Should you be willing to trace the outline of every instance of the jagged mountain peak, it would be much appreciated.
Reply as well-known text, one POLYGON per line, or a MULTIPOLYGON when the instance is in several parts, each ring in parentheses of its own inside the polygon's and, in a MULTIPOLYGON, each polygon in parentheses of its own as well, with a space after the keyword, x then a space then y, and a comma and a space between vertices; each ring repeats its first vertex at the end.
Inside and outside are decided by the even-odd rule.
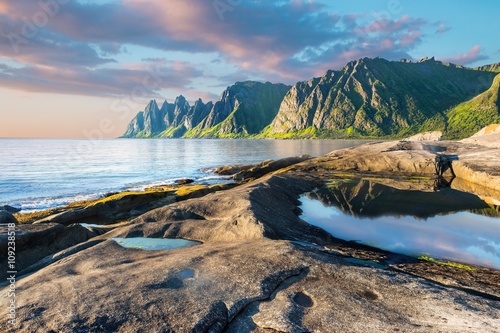
POLYGON ((447 110, 452 107, 488 89, 495 74, 444 65, 432 57, 423 59, 417 63, 409 62, 394 62, 379 58, 364 58, 349 62, 339 71, 328 71, 318 80, 311 80, 297 83, 287 94, 281 105, 280 110, 266 134, 271 137, 315 136, 322 135, 331 137, 360 136, 402 136, 429 130, 444 130, 447 110))
POLYGON ((175 100, 175 104, 179 104, 181 103, 183 104, 187 102, 186 98, 182 95, 178 95, 180 96, 177 96, 175 100))
POLYGON ((155 110, 158 109, 158 105, 155 99, 152 99, 148 104, 145 109, 145 111, 155 110))
POLYGON ((191 107, 182 95, 178 96, 172 104, 165 101, 159 111, 152 100, 143 112, 136 116, 127 129, 126 137, 226 137, 255 136, 279 138, 306 137, 325 137, 334 138, 357 137, 408 137, 418 132, 440 130, 447 136, 459 137, 471 130, 461 125, 465 115, 473 115, 473 119, 466 118, 476 126, 486 126, 498 112, 498 92, 494 85, 494 78, 500 70, 500 64, 493 64, 472 69, 452 64, 444 64, 432 57, 414 61, 403 59, 399 61, 390 61, 380 58, 362 58, 350 62, 338 70, 327 70, 323 76, 299 82, 292 86, 252 81, 242 81, 228 87, 222 92, 218 101, 205 103, 199 98, 191 107))

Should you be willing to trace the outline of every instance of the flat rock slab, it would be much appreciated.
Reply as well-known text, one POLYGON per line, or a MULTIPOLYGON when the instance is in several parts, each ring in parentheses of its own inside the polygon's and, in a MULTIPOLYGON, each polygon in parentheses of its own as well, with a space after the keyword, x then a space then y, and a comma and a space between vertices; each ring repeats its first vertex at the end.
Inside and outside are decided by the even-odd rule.
MULTIPOLYGON (((460 291, 446 289, 430 282, 401 273, 354 265, 338 257, 284 241, 261 240, 241 243, 214 243, 167 251, 148 251, 123 248, 112 241, 107 241, 61 260, 17 282, 16 298, 18 302, 16 332, 162 332, 243 332, 271 330, 289 332, 347 332, 388 331, 421 332, 437 331, 450 332, 498 332, 500 328, 500 311, 498 302, 469 295, 460 291)), ((6 317, 7 300, 5 287, 0 293, 0 316, 6 317)), ((2 320, 0 330, 9 331, 9 325, 2 320)))
MULTIPOLYGON (((54 223, 36 224, 21 224, 16 226, 15 233, 16 252, 15 269, 19 272, 47 256, 58 252, 75 245, 86 241, 91 238, 96 236, 96 234, 79 225, 65 226, 54 223)), ((7 245, 8 239, 5 227, 0 226, 0 248, 7 249, 7 245)), ((7 250, 0 252, 0 262, 3 267, 7 267, 7 250)), ((7 270, 2 270, 0 273, 1 282, 4 282, 7 275, 7 270)))
POLYGON ((459 178, 475 184, 494 189, 500 189, 500 149, 492 146, 485 146, 465 140, 461 142, 449 142, 445 141, 425 142, 390 141, 369 143, 357 147, 333 151, 325 156, 303 162, 293 167, 294 171, 314 173, 320 178, 324 179, 343 172, 384 176, 405 175, 409 176, 413 175, 438 177, 443 176, 442 172, 447 171, 446 176, 459 178), (444 170, 442 164, 448 164, 449 170, 444 170))

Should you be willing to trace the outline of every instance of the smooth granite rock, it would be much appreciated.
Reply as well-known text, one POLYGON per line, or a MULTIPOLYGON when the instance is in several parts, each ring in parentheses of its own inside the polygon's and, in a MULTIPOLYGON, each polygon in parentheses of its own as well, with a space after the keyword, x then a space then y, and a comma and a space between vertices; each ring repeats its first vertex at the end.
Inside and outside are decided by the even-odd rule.
POLYGON ((21 211, 21 208, 18 208, 7 205, 3 205, 5 206, 0 206, 0 211, 6 211, 12 214, 13 214, 17 213, 21 211))
MULTIPOLYGON (((31 332, 433 332, 500 332, 500 271, 476 266, 465 269, 421 260, 338 239, 300 219, 300 196, 307 192, 328 204, 332 195, 345 199, 340 205, 343 210, 354 215, 361 210, 374 214, 408 214, 410 208, 404 200, 430 203, 418 216, 427 217, 442 211, 452 211, 466 205, 470 210, 486 210, 496 215, 500 166, 497 149, 467 142, 414 142, 392 141, 366 144, 356 148, 338 150, 319 158, 301 160, 264 170, 253 169, 251 178, 267 175, 238 186, 234 184, 213 189, 206 186, 177 189, 174 200, 162 201, 162 205, 139 216, 118 224, 101 227, 47 223, 17 225, 17 268, 20 272, 16 285, 16 324, 12 326, 5 320, 0 322, 0 331, 31 332), (183 238, 204 244, 166 251, 152 251, 124 248, 114 241, 113 237, 183 238), (443 186, 450 186, 454 194, 439 203, 436 193, 443 186), (381 197, 387 193, 402 205, 396 207, 384 206, 381 197), (340 188, 335 184, 352 181, 352 186, 340 188)), ((7 318, 9 287, 5 281, 0 287, 0 317, 7 318)), ((123 207, 121 203, 107 204, 103 202, 105 214, 119 214, 123 207)), ((3 247, 7 239, 0 233, 3 247)))
MULTIPOLYGON (((500 311, 497 302, 446 288, 434 283, 405 274, 351 264, 334 255, 292 244, 286 241, 259 240, 250 242, 212 243, 167 251, 148 251, 124 248, 112 241, 107 241, 65 258, 17 282, 17 317, 16 332, 53 331, 76 332, 253 332, 269 330, 284 332, 361 332, 394 331, 417 332, 441 331, 448 332, 497 332, 500 328, 500 311), (193 274, 182 274, 189 269, 193 274)), ((7 311, 5 290, 1 290, 0 315, 5 316, 7 311)), ((1 321, 0 328, 3 332, 8 329, 6 321, 1 321)))
POLYGON ((16 218, 10 212, 2 210, 0 210, 0 224, 18 224, 18 222, 16 218))
POLYGON ((405 139, 402 140, 404 141, 441 141, 443 134, 442 132, 438 131, 435 131, 431 132, 426 132, 415 135, 405 139))
MULTIPOLYGON (((16 249, 15 267, 17 271, 20 271, 49 255, 54 254, 60 251, 88 240, 96 235, 80 225, 74 225, 66 227, 59 224, 47 223, 38 225, 32 224, 21 224, 16 227, 16 233, 15 237, 16 249)), ((3 225, 0 229, 0 248, 5 249, 7 244, 7 236, 6 238, 3 225)), ((7 259, 7 252, 2 251, 0 254, 0 262, 2 267, 6 267, 7 259)), ((0 273, 0 280, 3 281, 7 275, 7 271, 3 269, 0 273)))

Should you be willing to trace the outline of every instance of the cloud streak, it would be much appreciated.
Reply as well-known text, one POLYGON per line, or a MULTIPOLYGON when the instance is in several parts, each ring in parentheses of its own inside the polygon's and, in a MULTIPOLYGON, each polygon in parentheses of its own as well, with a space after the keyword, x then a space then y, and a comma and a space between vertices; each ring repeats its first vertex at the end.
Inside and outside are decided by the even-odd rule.
POLYGON ((137 95, 144 98, 159 97, 160 89, 186 89, 191 83, 193 78, 202 75, 201 71, 186 63, 176 62, 170 63, 163 62, 159 63, 140 64, 134 68, 121 68, 117 69, 107 68, 97 69, 79 68, 62 68, 36 65, 17 68, 6 66, 0 66, 0 85, 18 90, 38 92, 54 92, 79 95, 108 96, 118 96, 137 95))
POLYGON ((441 34, 447 32, 451 30, 451 28, 442 23, 437 27, 437 28, 435 33, 437 34, 441 34))
MULTIPOLYGON (((148 0, 125 0, 102 4, 63 0, 44 0, 44 3, 62 1, 57 10, 53 6, 51 12, 28 0, 0 0, 0 58, 12 60, 20 64, 21 68, 0 71, 0 81, 9 78, 9 87, 17 89, 71 93, 95 95, 111 95, 126 94, 131 86, 135 86, 144 74, 144 70, 132 70, 115 59, 130 45, 150 48, 161 51, 182 51, 202 56, 209 53, 218 54, 221 60, 254 77, 259 77, 276 82, 293 83, 322 73, 331 68, 336 69, 357 58, 379 56, 390 59, 411 58, 408 53, 421 43, 425 29, 432 28, 426 21, 406 15, 398 18, 377 19, 368 15, 339 15, 331 12, 325 5, 310 1, 242 1, 220 13, 212 1, 194 0, 171 0, 167 2, 148 0), (17 51, 12 45, 12 34, 25 38, 17 51), (25 33, 30 22, 36 29, 28 39, 25 33), (36 18, 44 12, 48 19, 38 26, 36 18), (65 69, 57 73, 56 68, 65 69)), ((192 64, 179 70, 169 66, 169 80, 160 88, 185 87, 195 78, 208 73, 192 64)), ((150 89, 151 94, 159 90, 150 89)))
POLYGON ((440 60, 446 63, 452 63, 456 64, 465 65, 473 63, 480 60, 485 60, 489 58, 488 56, 481 54, 481 47, 478 45, 474 45, 470 50, 465 53, 464 53, 454 56, 446 58, 440 58, 440 60))

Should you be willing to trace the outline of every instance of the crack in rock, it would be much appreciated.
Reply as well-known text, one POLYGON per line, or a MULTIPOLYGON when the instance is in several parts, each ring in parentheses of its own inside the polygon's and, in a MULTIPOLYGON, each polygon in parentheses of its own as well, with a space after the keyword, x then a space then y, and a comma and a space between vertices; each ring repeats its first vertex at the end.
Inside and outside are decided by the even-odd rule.
POLYGON ((268 300, 278 291, 292 279, 309 271, 307 267, 301 267, 290 270, 278 272, 269 276, 262 281, 262 292, 259 296, 239 300, 228 310, 226 305, 222 300, 212 305, 209 313, 194 326, 193 332, 200 333, 211 332, 209 333, 223 332, 227 325, 230 323, 249 306, 253 303, 268 300))

